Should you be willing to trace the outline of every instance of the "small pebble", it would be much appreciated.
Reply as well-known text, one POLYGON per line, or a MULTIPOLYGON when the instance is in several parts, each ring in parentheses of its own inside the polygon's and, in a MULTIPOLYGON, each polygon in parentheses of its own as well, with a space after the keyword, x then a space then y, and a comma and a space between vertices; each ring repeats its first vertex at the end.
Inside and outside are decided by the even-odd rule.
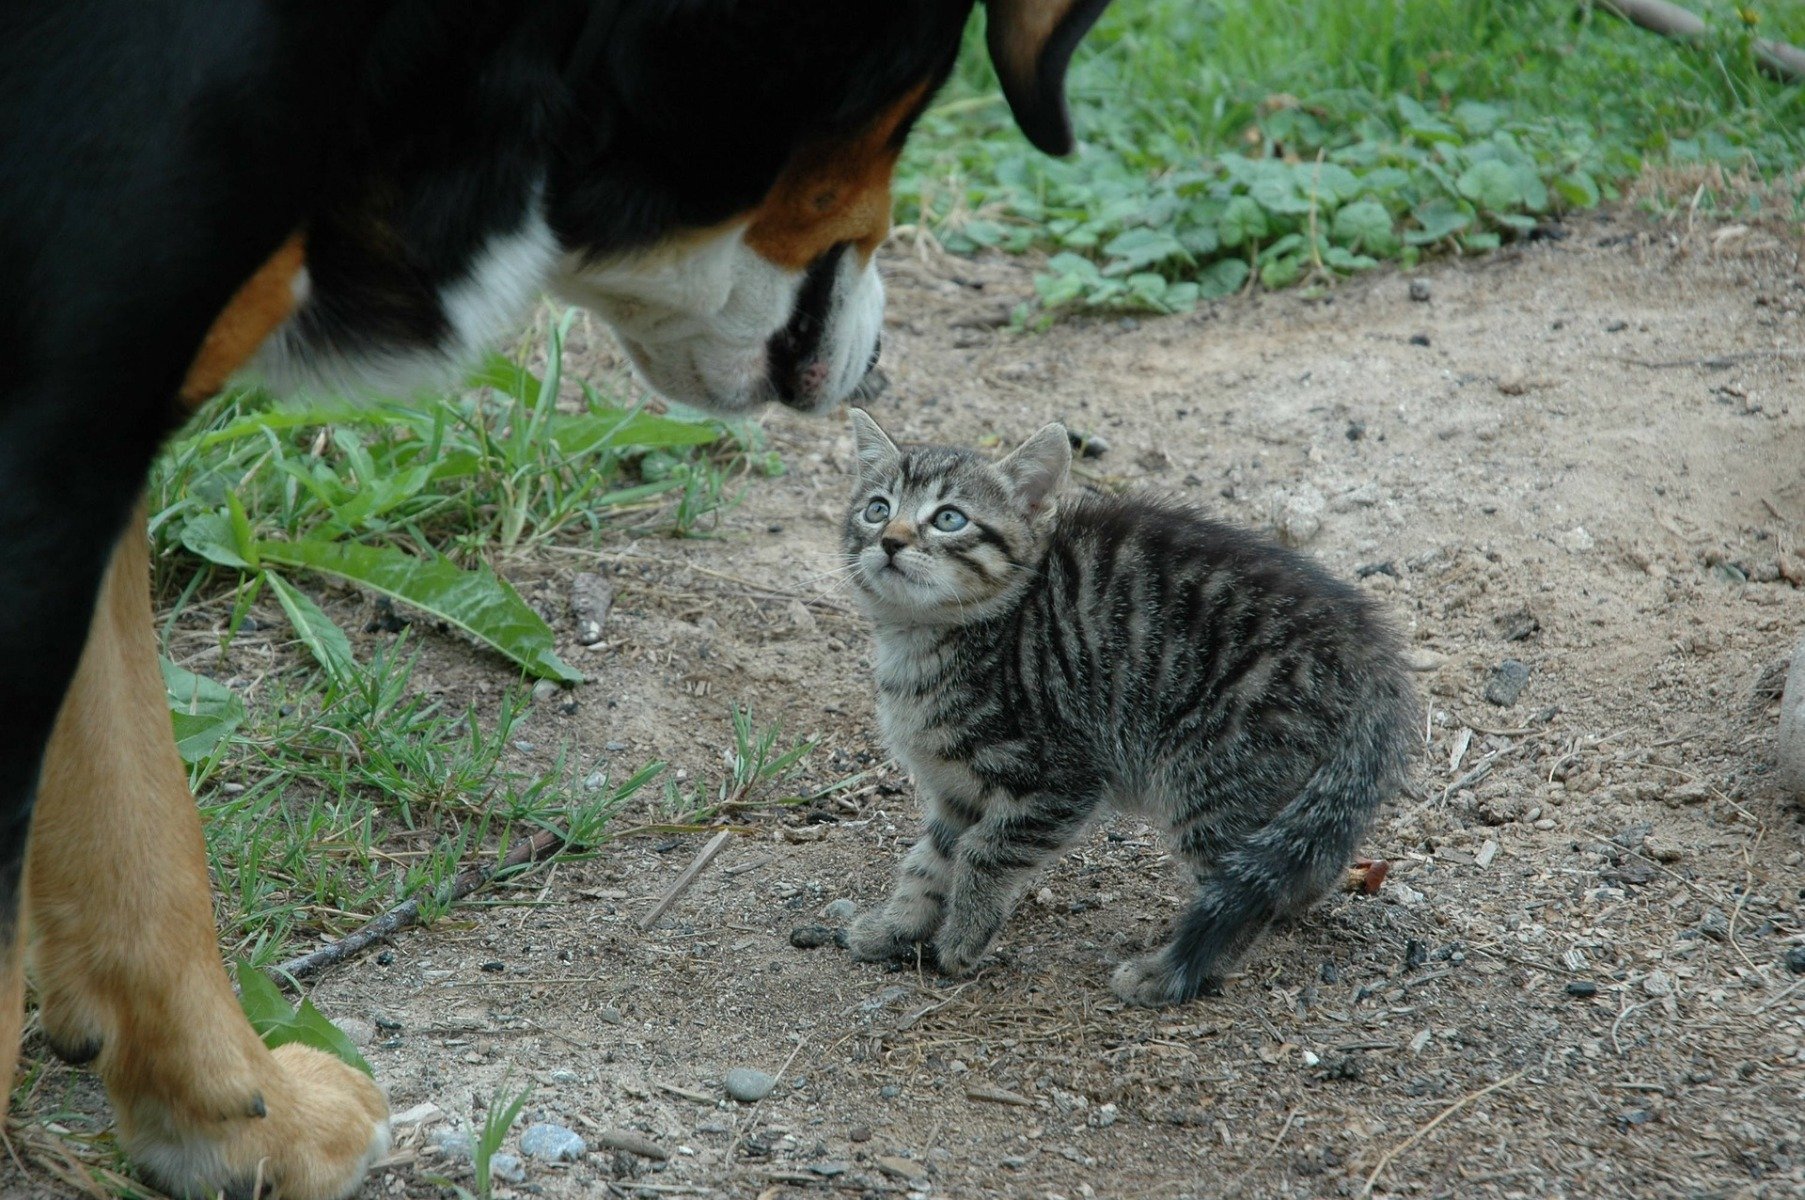
POLYGON ((628 747, 626 743, 617 741, 610 741, 605 744, 605 750, 610 753, 625 751, 628 747))
POLYGON ((829 920, 840 921, 847 921, 856 916, 858 909, 856 903, 849 899, 842 898, 834 901, 827 905, 822 911, 823 917, 829 920))
POLYGON ((1431 345, 1431 341, 1428 333, 1418 333, 1410 336, 1408 339, 1409 344, 1414 346, 1427 347, 1431 345))
POLYGON ((549 1077, 553 1083, 564 1085, 574 1084, 580 1082, 580 1076, 575 1071, 565 1068, 560 1068, 550 1072, 549 1077))
POLYGON ((1567 983, 1565 989, 1566 994, 1577 997, 1591 997, 1596 995, 1599 989, 1596 983, 1588 980, 1574 980, 1567 983))
POLYGON ((1729 937, 1729 924, 1728 917, 1721 908, 1711 907, 1705 910, 1698 929, 1700 934, 1715 941, 1722 942, 1729 937))
POLYGON ((1645 993, 1652 997, 1663 997, 1671 995, 1675 989, 1672 979, 1667 973, 1660 971, 1653 971, 1642 980, 1642 987, 1645 993))
POLYGON ((1422 279, 1412 279, 1409 284, 1408 294, 1411 301, 1421 303, 1428 302, 1431 298, 1431 289, 1427 281, 1422 279))
POLYGON ((1502 708, 1515 704, 1526 686, 1530 676, 1530 667, 1515 659, 1505 659, 1494 669, 1484 688, 1484 696, 1487 701, 1502 708))
POLYGON ((832 1160, 809 1165, 810 1171, 825 1178, 834 1178, 846 1173, 850 1168, 850 1164, 844 1161, 832 1160))
POLYGON ((523 1160, 517 1156, 503 1151, 491 1155, 489 1162, 490 1171, 493 1178, 510 1183, 522 1183, 526 1177, 523 1160))
POLYGON ((745 1068, 736 1068, 727 1072, 723 1079, 723 1087, 728 1096, 743 1103, 753 1103, 763 1099, 776 1087, 776 1081, 774 1077, 761 1071, 745 1068))
POLYGON ((1321 530, 1326 503, 1321 491, 1309 484, 1303 484, 1293 491, 1281 491, 1275 495, 1272 510, 1272 521, 1281 541, 1292 547, 1303 546, 1321 530))
POLYGON ((356 1017, 346 1017, 333 1022, 355 1045, 362 1046, 370 1045, 375 1040, 376 1030, 372 1023, 356 1017))
POLYGON ((870 1141, 873 1135, 869 1126, 859 1125, 851 1128, 848 1133, 848 1140, 854 1143, 862 1143, 870 1141))
POLYGON ((1797 946, 1788 950, 1781 960, 1788 971, 1794 974, 1805 974, 1805 946, 1797 946))
POLYGON ((557 696, 561 692, 561 687, 557 682, 543 678, 535 683, 532 690, 533 699, 537 701, 544 701, 557 696))
POLYGON ((459 1161, 472 1160, 474 1152, 473 1141, 468 1131, 459 1129, 447 1129, 439 1132, 433 1140, 443 1158, 459 1161))
POLYGON ((793 929, 789 939, 792 946, 801 949, 812 949, 831 944, 835 941, 835 930, 823 925, 806 925, 793 929))
POLYGON ((900 1086, 892 1084, 880 1088, 879 1094, 882 1098, 891 1099, 900 1096, 902 1090, 900 1086))
POLYGON ((587 1145, 581 1136, 562 1126, 550 1123, 540 1123, 530 1126, 520 1138, 519 1145, 522 1154, 528 1157, 552 1162, 577 1161, 587 1150, 587 1145))

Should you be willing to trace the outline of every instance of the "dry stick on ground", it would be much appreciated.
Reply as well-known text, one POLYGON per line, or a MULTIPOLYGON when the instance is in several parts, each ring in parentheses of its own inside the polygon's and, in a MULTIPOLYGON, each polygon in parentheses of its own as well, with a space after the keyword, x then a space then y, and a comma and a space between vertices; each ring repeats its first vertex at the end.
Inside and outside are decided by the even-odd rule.
POLYGON ((1394 1159, 1414 1146, 1454 1113, 1490 1093, 1502 1089, 1523 1077, 1526 1072, 1521 1070, 1496 1082, 1463 1097, 1444 1110, 1410 1137, 1384 1154, 1366 1179, 1361 1195, 1369 1197, 1379 1176, 1394 1159))
MULTIPOLYGON (((1598 6, 1646 29, 1678 42, 1697 43, 1706 37, 1707 26, 1704 20, 1681 6, 1661 0, 1598 0, 1598 6)), ((1754 54, 1760 66, 1770 74, 1789 82, 1805 79, 1805 51, 1786 43, 1758 38, 1754 44, 1754 54)))
MULTIPOLYGON (((400 930, 418 923, 420 916, 420 899, 412 898, 384 913, 342 939, 277 965, 275 970, 279 978, 296 980, 342 962, 374 943, 400 930)), ((518 844, 495 865, 468 868, 460 872, 437 895, 438 902, 447 905, 472 893, 502 872, 544 859, 563 848, 567 841, 562 834, 550 830, 541 832, 518 844)))
POLYGON ((724 829, 715 835, 702 849, 680 875, 654 907, 639 923, 639 928, 642 932, 651 929, 724 847, 732 835, 732 830, 724 829))

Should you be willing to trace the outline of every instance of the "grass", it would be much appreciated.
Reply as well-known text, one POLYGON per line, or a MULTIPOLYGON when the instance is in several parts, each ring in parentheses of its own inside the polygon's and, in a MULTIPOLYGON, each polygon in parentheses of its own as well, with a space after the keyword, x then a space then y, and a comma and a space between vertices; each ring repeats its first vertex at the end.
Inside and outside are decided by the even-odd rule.
MULTIPOLYGON (((547 543, 589 544, 620 535, 703 536, 746 476, 776 469, 753 428, 632 408, 562 375, 564 322, 546 331, 541 375, 499 356, 486 363, 463 394, 363 406, 278 407, 254 390, 224 396, 161 460, 151 490, 157 590, 167 608, 165 646, 187 648, 164 668, 179 744, 204 814, 227 954, 261 969, 328 933, 338 935, 411 896, 439 916, 434 898, 461 867, 500 852, 514 836, 555 827, 581 848, 606 841, 612 816, 664 769, 654 762, 621 777, 571 764, 563 750, 541 755, 531 677, 566 685, 581 677, 554 653, 551 627, 505 580, 505 567, 547 543), (423 695, 413 682, 422 647, 420 628, 464 635, 521 681, 481 707, 451 706, 423 695), (350 583, 382 599, 374 648, 361 653, 316 597, 322 575, 350 583), (181 614, 206 618, 198 651, 181 614), (302 652, 299 657, 270 645, 271 634, 302 652)), ((736 709, 736 749, 725 752, 720 796, 742 801, 785 777, 808 745, 776 755, 777 730, 759 731, 736 709)), ((683 808, 691 821, 722 807, 697 802, 683 808)))
MULTIPOLYGON (((924 119, 899 175, 899 220, 931 234, 956 253, 991 247, 1051 255, 1037 282, 1040 317, 1072 308, 1177 311, 1248 286, 1324 282, 1392 260, 1409 264, 1425 253, 1486 251, 1566 211, 1611 199, 1646 167, 1707 164, 1754 179, 1778 179, 1805 164, 1805 89, 1761 76, 1751 55, 1754 35, 1805 38, 1805 5, 1688 0, 1713 26, 1707 46, 1679 47, 1587 4, 1561 0, 1296 0, 1241 5, 1212 0, 1116 0, 1079 53, 1067 89, 1082 149, 1064 162, 1039 157, 1013 130, 974 29, 953 81, 924 119)), ((1795 179, 1782 189, 1796 219, 1803 185, 1795 179)))

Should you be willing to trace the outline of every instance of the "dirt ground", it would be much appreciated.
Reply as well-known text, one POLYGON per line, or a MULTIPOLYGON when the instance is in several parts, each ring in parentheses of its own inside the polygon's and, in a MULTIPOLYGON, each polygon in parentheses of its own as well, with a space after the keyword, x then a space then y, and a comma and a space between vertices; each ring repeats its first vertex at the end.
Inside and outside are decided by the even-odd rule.
MULTIPOLYGON (((791 945, 832 901, 876 902, 914 826, 909 788, 876 742, 867 637, 847 597, 828 584, 851 444, 843 426, 776 413, 767 430, 789 473, 754 485, 711 540, 646 540, 517 564, 509 571, 556 619, 563 655, 590 675, 572 715, 542 703, 527 725, 536 746, 567 745, 583 772, 663 758, 712 790, 723 775, 730 703, 822 739, 791 791, 870 774, 813 805, 736 814, 738 836, 649 933, 638 922, 707 840, 704 834, 635 836, 531 881, 539 906, 472 909, 327 975, 312 994, 326 1013, 379 1026, 366 1052, 400 1113, 430 1102, 364 1196, 431 1196, 430 1175, 465 1173, 437 1145, 505 1086, 534 1088, 519 1127, 556 1121, 588 1139, 579 1162, 536 1162, 500 1195, 1094 1197, 1545 1196, 1803 1196, 1805 1185, 1805 813, 1769 784, 1780 672, 1805 620, 1805 398, 1799 395, 1805 280, 1795 248, 1763 229, 1666 227, 1620 217, 1582 221, 1485 259, 1363 279, 1325 293, 1244 297, 1180 319, 1071 321, 1034 337, 1000 327, 1031 285, 1027 266, 889 252, 888 392, 873 408, 900 438, 994 445, 1057 417, 1110 443, 1088 466, 1097 482, 1174 490, 1256 526, 1319 493, 1327 508, 1308 550, 1382 595, 1408 633, 1430 717, 1413 792, 1387 807, 1367 851, 1394 864, 1377 896, 1339 895, 1259 947, 1223 995, 1162 1012, 1125 1009, 1105 987, 1111 965, 1158 938, 1185 894, 1155 832, 1122 818, 1101 828, 1030 896, 975 980, 959 982, 853 963, 842 949, 791 945), (603 649, 582 650, 564 600, 572 574, 601 564, 618 590, 603 649), (780 1077, 756 1106, 724 1099, 722 1076, 740 1066, 780 1077), (1528 683, 1511 705, 1485 699, 1502 660, 1527 666, 1528 683), (607 1148, 625 1132, 665 1159, 607 1148)), ((501 664, 441 638, 423 682, 461 703, 505 685, 501 664)), ((593 372, 619 369, 598 336, 577 347, 593 372)), ((4 1169, 0 1193, 66 1194, 4 1169)), ((658 819, 649 802, 622 823, 658 819)))

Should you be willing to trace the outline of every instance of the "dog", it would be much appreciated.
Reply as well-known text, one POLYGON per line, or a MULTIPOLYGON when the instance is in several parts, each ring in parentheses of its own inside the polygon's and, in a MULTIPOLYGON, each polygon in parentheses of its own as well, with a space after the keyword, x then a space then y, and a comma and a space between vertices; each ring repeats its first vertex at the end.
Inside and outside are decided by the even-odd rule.
POLYGON ((818 412, 854 393, 876 360, 884 297, 873 257, 888 228, 891 173, 909 129, 951 69, 975 3, 986 9, 988 47, 1016 123, 1040 149, 1063 154, 1072 143, 1062 84, 1070 54, 1108 0, 360 0, 8 0, 0 23, 0 519, 0 1081, 14 1078, 28 958, 44 1037, 62 1058, 94 1064, 111 1097, 121 1143, 141 1174, 175 1196, 276 1192, 288 1200, 345 1198, 388 1146, 386 1098, 366 1076, 296 1044, 268 1051, 241 1015, 218 955, 201 827, 173 741, 152 629, 142 491, 152 456, 198 405, 247 368, 280 388, 409 388, 441 378, 520 321, 543 289, 598 312, 654 390, 723 414, 774 402, 818 412))

